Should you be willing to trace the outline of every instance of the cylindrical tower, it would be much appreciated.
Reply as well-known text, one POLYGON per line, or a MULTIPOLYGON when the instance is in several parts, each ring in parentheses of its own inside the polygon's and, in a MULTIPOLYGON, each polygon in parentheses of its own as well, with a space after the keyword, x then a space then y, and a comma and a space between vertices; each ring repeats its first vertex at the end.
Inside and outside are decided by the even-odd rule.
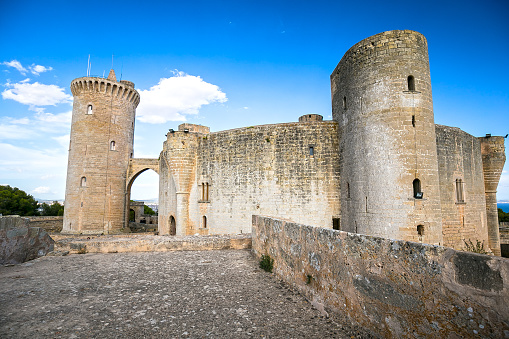
POLYGON ((129 161, 133 153, 133 143, 135 111, 140 99, 139 95, 131 81, 117 81, 112 69, 107 79, 94 77, 82 77, 72 81, 71 88, 74 98, 67 173, 64 221, 62 233, 89 234, 119 232, 124 226, 126 183, 126 178, 129 161))
POLYGON ((210 132, 208 127, 189 124, 181 124, 178 131, 171 130, 167 135, 167 139, 163 145, 163 150, 161 154, 160 171, 160 185, 161 189, 159 194, 159 230, 160 234, 178 235, 194 235, 198 230, 199 225, 194 225, 190 217, 190 197, 192 190, 197 188, 196 174, 197 155, 200 139, 210 132))
POLYGON ((353 232, 392 238, 436 244, 442 244, 442 234, 437 154, 427 43, 425 37, 419 33, 407 30, 398 30, 377 34, 354 45, 343 57, 331 76, 333 119, 339 123, 340 151, 341 207, 343 229, 353 232))

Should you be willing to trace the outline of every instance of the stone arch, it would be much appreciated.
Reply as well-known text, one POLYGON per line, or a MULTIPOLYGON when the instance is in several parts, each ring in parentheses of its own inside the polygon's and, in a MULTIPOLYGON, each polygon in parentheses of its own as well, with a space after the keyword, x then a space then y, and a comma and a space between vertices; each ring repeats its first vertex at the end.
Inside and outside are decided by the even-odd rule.
POLYGON ((125 219, 125 227, 128 227, 129 223, 130 200, 131 196, 131 188, 134 182, 139 175, 148 170, 152 170, 159 175, 159 159, 145 159, 139 158, 137 159, 131 158, 129 164, 128 173, 126 180, 126 186, 125 209, 124 217, 125 219))

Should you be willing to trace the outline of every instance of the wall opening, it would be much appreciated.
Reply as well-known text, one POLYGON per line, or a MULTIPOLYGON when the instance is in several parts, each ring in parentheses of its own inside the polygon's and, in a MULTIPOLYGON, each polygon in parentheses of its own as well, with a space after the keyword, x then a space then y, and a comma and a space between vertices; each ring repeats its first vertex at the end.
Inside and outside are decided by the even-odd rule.
POLYGON ((136 220, 135 217, 135 211, 132 209, 130 209, 129 212, 129 220, 130 222, 134 222, 136 220))
POLYGON ((407 79, 408 89, 408 91, 415 91, 415 80, 414 76, 410 75, 409 75, 407 79))
POLYGON ((82 187, 86 187, 87 185, 87 180, 85 176, 84 175, 81 179, 81 181, 80 186, 82 187))
POLYGON ((209 184, 207 183, 202 183, 201 187, 202 195, 201 200, 204 201, 208 201, 209 199, 209 184))
POLYGON ((423 236, 424 234, 424 225, 418 225, 417 228, 417 232, 419 236, 423 236))
POLYGON ((423 197, 423 193, 421 190, 421 184, 420 180, 416 178, 413 182, 413 195, 415 199, 422 199, 423 197))
POLYGON ((169 235, 176 235, 176 221, 174 217, 172 216, 170 216, 169 219, 169 235))
POLYGON ((459 203, 464 203, 463 183, 462 179, 456 179, 456 202, 459 203))
POLYGON ((88 105, 87 109, 87 113, 85 113, 89 115, 93 114, 93 107, 92 105, 88 105))
MULTIPOLYGON (((154 220, 153 225, 158 224, 157 218, 159 206, 158 204, 159 194, 159 174, 154 170, 150 170, 150 168, 146 168, 141 170, 130 178, 127 187, 126 206, 124 220, 126 224, 125 227, 129 227, 129 223, 130 219, 129 210, 131 206, 131 200, 136 201, 143 201, 145 205, 151 209, 152 211, 144 208, 140 211, 138 213, 151 215, 150 220, 154 220), (152 216, 153 211, 156 213, 152 216)), ((141 215, 134 216, 140 220, 141 215)))
POLYGON ((345 95, 343 98, 343 109, 346 110, 347 108, 347 100, 345 95))
POLYGON ((414 128, 416 124, 415 115, 412 115, 412 125, 414 128))
POLYGON ((333 229, 336 230, 340 230, 340 218, 332 218, 333 225, 333 229))
POLYGON ((113 151, 116 149, 115 141, 111 141, 110 144, 110 150, 113 151))
POLYGON ((309 154, 310 156, 314 156, 314 147, 313 146, 309 146, 309 154))
POLYGON ((204 216, 202 218, 202 228, 207 228, 207 218, 208 217, 204 216))
POLYGON ((351 198, 350 191, 350 186, 348 182, 347 183, 347 198, 351 198))

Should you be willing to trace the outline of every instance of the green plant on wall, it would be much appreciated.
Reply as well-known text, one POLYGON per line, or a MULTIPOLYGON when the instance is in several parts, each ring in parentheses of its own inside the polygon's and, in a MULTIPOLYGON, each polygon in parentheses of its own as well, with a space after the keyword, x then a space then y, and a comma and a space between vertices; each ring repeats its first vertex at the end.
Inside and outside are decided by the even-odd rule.
POLYGON ((464 240, 465 246, 465 251, 467 251, 482 254, 489 254, 484 248, 484 242, 482 242, 478 240, 476 240, 476 244, 474 245, 470 239, 468 241, 464 240))
POLYGON ((274 261, 268 254, 265 254, 261 256, 261 259, 259 264, 260 268, 261 268, 267 272, 272 273, 274 261))

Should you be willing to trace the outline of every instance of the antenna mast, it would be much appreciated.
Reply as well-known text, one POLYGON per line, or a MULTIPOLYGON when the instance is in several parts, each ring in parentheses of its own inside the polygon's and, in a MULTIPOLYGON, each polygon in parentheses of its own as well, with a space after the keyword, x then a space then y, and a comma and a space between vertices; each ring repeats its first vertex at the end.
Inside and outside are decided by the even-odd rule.
POLYGON ((90 76, 90 67, 91 69, 90 65, 91 67, 90 62, 90 53, 88 57, 87 68, 87 77, 90 76))

